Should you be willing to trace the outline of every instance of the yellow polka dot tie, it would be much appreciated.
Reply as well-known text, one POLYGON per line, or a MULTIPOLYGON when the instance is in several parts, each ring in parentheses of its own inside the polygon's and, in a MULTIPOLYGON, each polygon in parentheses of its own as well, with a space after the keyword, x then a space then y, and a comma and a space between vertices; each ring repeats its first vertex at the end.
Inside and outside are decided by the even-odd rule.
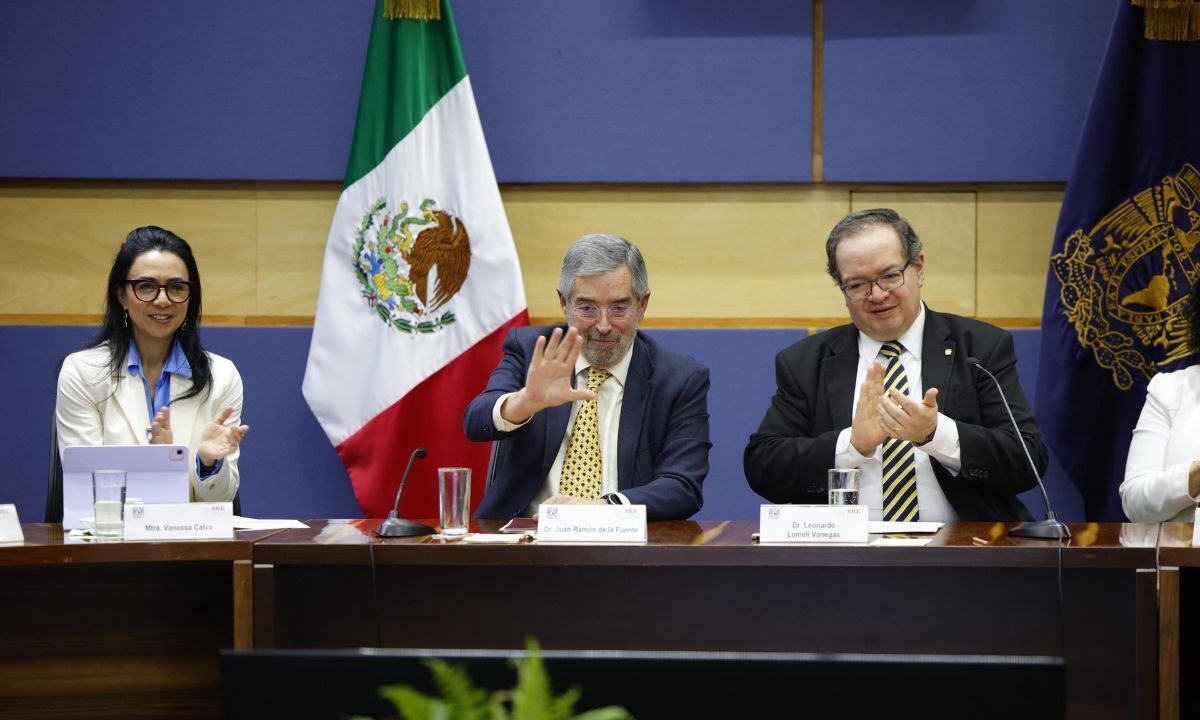
MULTIPOLYGON (((600 496, 602 489, 602 464, 599 441, 597 399, 581 403, 564 459, 559 486, 559 493, 582 498, 592 499, 600 496)), ((587 388, 597 394, 600 387, 611 375, 607 370, 591 366, 588 373, 587 388)))
MULTIPOLYGON (((911 442, 888 437, 883 444, 883 476, 882 481, 883 511, 882 516, 885 521, 919 521, 919 509, 914 448, 911 442)), ((888 341, 881 347, 880 354, 888 360, 885 369, 884 387, 885 393, 894 389, 905 395, 909 394, 908 378, 900 358, 904 348, 898 341, 888 341)))

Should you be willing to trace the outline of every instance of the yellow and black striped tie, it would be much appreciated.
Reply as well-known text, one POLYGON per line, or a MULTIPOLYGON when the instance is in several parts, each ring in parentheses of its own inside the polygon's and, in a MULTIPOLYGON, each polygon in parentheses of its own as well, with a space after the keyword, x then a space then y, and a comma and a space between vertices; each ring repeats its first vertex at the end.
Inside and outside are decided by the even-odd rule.
MULTIPOLYGON (((911 442, 888 437, 883 443, 882 484, 883 521, 915 521, 919 519, 919 509, 916 477, 915 452, 911 442)), ((884 382, 885 394, 894 389, 908 396, 908 378, 900 358, 904 348, 899 342, 889 341, 882 346, 880 354, 887 359, 884 382)))
MULTIPOLYGON (((592 499, 599 497, 602 490, 602 465, 599 440, 597 398, 581 403, 564 459, 559 484, 559 493, 581 498, 592 499)), ((587 388, 598 395, 599 387, 611 376, 608 370, 591 366, 588 375, 587 388)))

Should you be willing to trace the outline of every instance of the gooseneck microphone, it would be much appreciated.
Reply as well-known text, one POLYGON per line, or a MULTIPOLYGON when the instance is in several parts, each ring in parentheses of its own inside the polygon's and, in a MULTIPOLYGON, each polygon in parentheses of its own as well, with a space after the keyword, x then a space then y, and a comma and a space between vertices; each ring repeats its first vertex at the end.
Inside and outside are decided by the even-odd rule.
POLYGON ((434 534, 435 528, 399 517, 398 509, 403 490, 416 459, 427 457, 427 451, 421 447, 417 447, 412 453, 400 482, 393 509, 388 516, 375 530, 375 534, 380 537, 405 537, 434 534))
POLYGON ((1023 523, 1009 530, 1008 534, 1013 536, 1058 539, 1071 537, 1071 533, 1065 524, 1060 521, 1052 510, 1050 501, 1042 479, 1032 458, 1025 440, 1016 421, 1001 385, 995 376, 983 366, 979 360, 973 356, 966 359, 967 363, 988 376, 996 386, 1011 422, 1043 496, 1046 508, 1046 519, 1038 522, 1023 523))

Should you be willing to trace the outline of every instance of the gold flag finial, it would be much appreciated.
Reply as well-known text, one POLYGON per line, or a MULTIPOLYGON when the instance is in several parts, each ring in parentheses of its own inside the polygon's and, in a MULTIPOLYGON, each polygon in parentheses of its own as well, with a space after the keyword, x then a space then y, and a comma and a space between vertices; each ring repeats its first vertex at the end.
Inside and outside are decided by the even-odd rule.
POLYGON ((441 20, 441 0, 385 0, 384 7, 384 17, 391 20, 398 19, 433 20, 441 20))
POLYGON ((1177 41, 1193 41, 1200 40, 1200 0, 1131 0, 1133 5, 1144 8, 1144 38, 1152 40, 1177 41))

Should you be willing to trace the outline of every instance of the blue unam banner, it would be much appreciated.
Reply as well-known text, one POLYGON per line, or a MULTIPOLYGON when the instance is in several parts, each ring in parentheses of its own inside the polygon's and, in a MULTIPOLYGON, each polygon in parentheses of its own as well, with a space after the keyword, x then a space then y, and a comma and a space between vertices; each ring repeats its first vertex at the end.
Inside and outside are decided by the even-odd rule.
POLYGON ((1133 429, 1145 400, 1147 381, 1157 373, 1180 369, 1196 362, 1190 343, 1186 312, 1193 283, 1197 282, 1200 238, 1200 42, 1153 41, 1142 38, 1142 9, 1121 2, 1067 188, 1054 239, 1044 303, 1037 397, 1039 420, 1049 446, 1082 495, 1087 519, 1104 522, 1124 519, 1118 494, 1133 429))

